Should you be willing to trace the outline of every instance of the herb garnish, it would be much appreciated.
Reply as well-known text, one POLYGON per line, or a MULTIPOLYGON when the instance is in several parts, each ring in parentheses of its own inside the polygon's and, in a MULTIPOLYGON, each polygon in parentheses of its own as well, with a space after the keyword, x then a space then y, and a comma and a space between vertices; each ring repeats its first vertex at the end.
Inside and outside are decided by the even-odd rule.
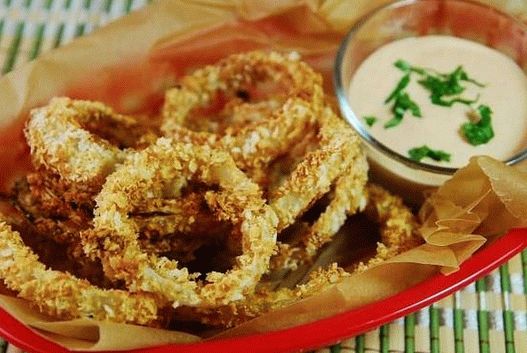
POLYGON ((478 108, 479 117, 479 121, 475 122, 468 122, 462 125, 461 130, 467 141, 471 144, 475 146, 487 143, 489 141, 494 137, 494 132, 491 123, 492 110, 488 106, 484 105, 480 105, 478 108))
POLYGON ((420 108, 415 101, 413 101, 405 91, 396 95, 394 104, 392 108, 392 111, 394 115, 392 119, 385 123, 384 128, 390 128, 399 125, 403 118, 406 111, 410 110, 414 117, 422 117, 420 108))
MULTIPOLYGON (((466 82, 481 88, 486 86, 470 77, 463 67, 459 66, 449 73, 441 73, 436 70, 415 66, 404 60, 400 59, 395 62, 394 66, 403 72, 403 76, 390 94, 385 100, 384 104, 393 103, 391 110, 393 117, 384 124, 384 128, 391 128, 400 124, 408 111, 415 117, 423 117, 419 106, 410 96, 406 90, 411 81, 413 75, 419 76, 417 83, 429 92, 431 103, 439 106, 450 107, 457 103, 472 107, 480 98, 479 94, 474 98, 470 99, 462 96, 467 87, 466 82)), ((479 118, 477 122, 467 122, 461 126, 461 132, 468 142, 473 145, 478 145, 486 143, 494 137, 491 121, 492 110, 486 105, 480 104, 478 108, 479 118)), ((425 146, 412 149, 409 152, 411 158, 417 160, 427 157, 440 161, 450 161, 450 154, 440 151, 435 151, 425 146)), ((367 125, 371 127, 378 119, 368 115, 365 119, 367 125)))
POLYGON ((404 93, 403 90, 407 87, 410 82, 410 73, 406 73, 403 77, 398 83, 396 87, 391 93, 385 101, 385 105, 386 104, 393 100, 398 96, 404 93))
POLYGON ((451 107, 454 103, 459 103, 467 105, 471 105, 479 100, 479 95, 472 100, 458 96, 465 91, 466 87, 462 85, 462 82, 468 82, 480 87, 484 87, 484 85, 475 80, 470 78, 462 66, 458 66, 453 72, 445 74, 436 72, 434 70, 416 67, 403 60, 398 60, 394 65, 405 73, 405 76, 413 72, 423 77, 418 83, 430 92, 430 99, 433 104, 447 107, 451 107), (446 97, 452 97, 447 100, 446 97))
POLYGON ((417 73, 421 75, 425 75, 427 70, 412 65, 406 61, 401 59, 398 59, 394 64, 394 66, 398 68, 404 72, 413 72, 417 73))
POLYGON ((415 101, 413 101, 405 90, 410 82, 410 73, 406 73, 403 77, 399 82, 396 87, 384 102, 387 104, 394 100, 394 102, 391 110, 394 115, 394 117, 383 126, 386 128, 390 128, 399 125, 403 118, 406 111, 410 111, 414 117, 421 117, 421 112, 420 108, 415 101))
POLYGON ((448 153, 441 150, 434 150, 430 148, 426 145, 422 145, 424 146, 414 148, 409 150, 408 152, 410 159, 419 162, 424 158, 428 158, 432 159, 436 161, 445 161, 449 162, 451 158, 451 154, 448 153))
POLYGON ((374 116, 366 116, 362 118, 364 119, 366 124, 370 127, 371 127, 377 122, 378 118, 374 116))

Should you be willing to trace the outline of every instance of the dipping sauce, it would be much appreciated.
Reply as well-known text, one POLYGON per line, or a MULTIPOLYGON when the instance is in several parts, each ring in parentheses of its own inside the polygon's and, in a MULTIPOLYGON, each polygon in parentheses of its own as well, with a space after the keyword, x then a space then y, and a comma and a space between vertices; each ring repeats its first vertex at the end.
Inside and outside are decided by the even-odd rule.
POLYGON ((448 154, 449 158, 434 159, 427 157, 420 159, 422 163, 458 168, 467 164, 472 155, 488 155, 501 160, 506 160, 527 148, 527 78, 518 65, 504 54, 475 42, 450 36, 431 35, 394 41, 382 47, 369 56, 360 66, 353 76, 349 87, 349 99, 354 112, 375 139, 401 155, 408 157, 411 149, 427 146, 434 151, 448 154), (401 69, 393 65, 401 60, 445 80, 460 67, 469 78, 459 81, 464 90, 459 95, 445 95, 441 99, 447 102, 454 98, 475 101, 471 104, 455 102, 450 107, 432 103, 432 91, 419 81, 426 80, 426 73, 410 72, 410 81, 403 91, 419 108, 421 117, 414 117, 411 109, 407 109, 397 125, 386 128, 386 124, 394 117, 394 100, 384 103, 406 73, 401 69), (483 116, 478 108, 483 107, 490 108, 493 137, 486 142, 479 141, 477 145, 471 144, 462 127, 468 123, 477 124, 483 116))

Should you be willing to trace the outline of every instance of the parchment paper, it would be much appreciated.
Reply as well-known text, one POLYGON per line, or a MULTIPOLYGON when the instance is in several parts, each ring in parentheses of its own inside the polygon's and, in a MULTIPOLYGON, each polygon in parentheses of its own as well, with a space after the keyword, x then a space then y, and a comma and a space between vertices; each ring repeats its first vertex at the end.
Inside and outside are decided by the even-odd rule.
MULTIPOLYGON (((27 147, 21 133, 27 110, 59 95, 104 101, 123 113, 156 113, 165 88, 194 67, 209 63, 234 52, 256 49, 294 50, 324 75, 327 88, 331 86, 330 74, 336 49, 346 31, 361 15, 387 1, 383 0, 277 1, 196 0, 190 1, 162 0, 150 6, 55 51, 45 54, 39 59, 0 79, 0 185, 6 187, 12 179, 29 168, 27 147)), ((447 273, 458 268, 461 263, 485 243, 487 238, 499 236, 512 227, 527 226, 527 175, 486 157, 475 158, 426 201, 419 214, 423 227, 424 244, 364 273, 352 276, 322 293, 224 332, 214 338, 274 330, 319 319, 381 299, 405 289, 440 271, 447 273)), ((0 306, 50 339, 73 350, 98 350, 127 349, 178 342, 191 342, 202 338, 184 333, 126 325, 80 320, 56 322, 35 312, 22 300, 0 294, 0 306)), ((527 5, 517 1, 500 0, 493 3, 522 16, 527 12, 527 5)))

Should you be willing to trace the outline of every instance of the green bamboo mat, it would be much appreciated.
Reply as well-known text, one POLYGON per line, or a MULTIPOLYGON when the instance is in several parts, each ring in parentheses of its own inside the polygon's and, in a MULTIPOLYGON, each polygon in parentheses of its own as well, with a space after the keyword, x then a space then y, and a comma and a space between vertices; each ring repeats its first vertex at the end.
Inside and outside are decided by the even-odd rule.
MULTIPOLYGON (((449 297, 425 309, 360 336, 336 344, 318 351, 318 353, 334 352, 349 353, 398 352, 419 353, 491 353, 527 353, 527 250, 497 271, 449 297)), ((0 75, 9 72, 18 65, 37 57, 40 53, 61 45, 135 9, 145 6, 150 0, 0 0, 0 75)), ((0 338, 0 353, 17 352, 16 348, 10 346, 0 338)))

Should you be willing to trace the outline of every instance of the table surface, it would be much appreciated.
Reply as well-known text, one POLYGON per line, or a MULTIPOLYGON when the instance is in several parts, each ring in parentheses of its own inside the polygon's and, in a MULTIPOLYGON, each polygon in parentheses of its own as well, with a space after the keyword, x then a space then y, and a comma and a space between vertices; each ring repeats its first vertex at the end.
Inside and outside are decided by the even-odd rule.
MULTIPOLYGON (((486 352, 527 353, 527 250, 493 273, 430 307, 362 335, 320 350, 317 352, 386 352, 461 353, 486 352)), ((66 43, 129 12, 147 5, 149 0, 0 0, 0 76, 44 52, 66 43)), ((0 353, 20 351, 0 338, 0 353)))

